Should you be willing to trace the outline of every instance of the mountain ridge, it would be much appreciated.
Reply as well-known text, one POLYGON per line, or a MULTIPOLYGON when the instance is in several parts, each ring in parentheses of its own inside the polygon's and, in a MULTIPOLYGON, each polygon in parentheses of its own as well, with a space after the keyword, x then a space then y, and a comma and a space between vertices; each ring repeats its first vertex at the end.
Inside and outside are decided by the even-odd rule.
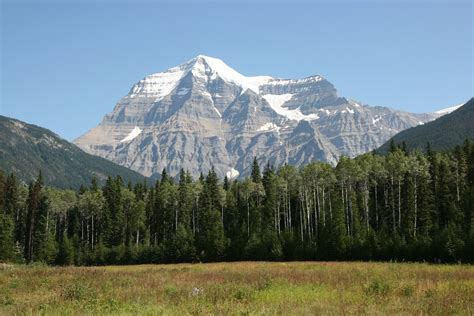
POLYGON ((431 113, 414 114, 382 107, 373 107, 338 96, 336 88, 319 74, 301 79, 286 79, 263 76, 249 77, 242 75, 217 58, 200 55, 184 63, 161 72, 146 76, 135 84, 98 126, 73 141, 85 151, 108 159, 148 176, 158 175, 164 167, 172 175, 177 175, 181 168, 187 169, 195 176, 207 172, 213 165, 220 177, 234 170, 243 175, 249 174, 254 155, 263 164, 269 162, 277 167, 289 162, 298 165, 315 160, 322 160, 335 164, 341 155, 354 156, 378 147, 389 138, 401 130, 427 122, 440 115, 431 113), (307 121, 312 132, 299 135, 294 133, 301 121, 307 121))
POLYGON ((143 181, 145 177, 133 171, 102 158, 85 153, 78 147, 62 138, 53 132, 42 127, 0 115, 0 169, 8 173, 14 172, 22 181, 26 183, 35 179, 40 170, 46 185, 62 188, 76 188, 85 183, 90 183, 94 176, 98 181, 103 183, 107 176, 113 176, 120 175, 125 181, 129 180, 133 182, 143 181))
POLYGON ((462 144, 466 139, 470 140, 474 140, 474 98, 459 106, 450 107, 440 111, 451 111, 431 122, 402 131, 394 136, 379 148, 377 151, 384 152, 388 152, 392 141, 396 144, 400 144, 404 142, 409 150, 413 150, 417 149, 425 151, 428 142, 432 150, 445 150, 452 149, 457 145, 462 144))

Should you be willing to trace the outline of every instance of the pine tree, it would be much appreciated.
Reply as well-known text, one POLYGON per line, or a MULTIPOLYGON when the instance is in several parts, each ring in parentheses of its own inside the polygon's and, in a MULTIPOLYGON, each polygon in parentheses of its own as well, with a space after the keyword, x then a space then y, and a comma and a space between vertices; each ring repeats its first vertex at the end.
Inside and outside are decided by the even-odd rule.
POLYGON ((12 173, 6 178, 3 190, 3 211, 5 215, 10 217, 13 221, 14 233, 14 241, 19 244, 23 244, 25 240, 24 234, 25 222, 24 208, 21 207, 19 199, 19 187, 14 173, 12 173))
POLYGON ((183 224, 178 224, 176 232, 173 236, 165 241, 164 249, 166 260, 172 262, 190 262, 194 261, 196 254, 194 243, 194 239, 192 234, 183 224))
POLYGON ((167 174, 166 168, 164 168, 162 169, 161 178, 161 184, 162 184, 170 180, 167 174))
POLYGON ((397 149, 397 147, 393 139, 393 137, 390 141, 389 148, 389 152, 392 153, 396 151, 397 149))
POLYGON ((94 176, 91 181, 91 183, 90 190, 93 191, 98 191, 99 189, 99 187, 98 182, 96 177, 94 176))
POLYGON ((17 181, 15 176, 12 172, 7 178, 3 187, 3 209, 5 213, 14 216, 18 213, 18 186, 17 181))
MULTIPOLYGON (((122 188, 123 184, 121 178, 118 176, 114 179, 109 176, 103 189, 103 193, 105 200, 105 212, 104 221, 105 239, 104 241, 107 246, 116 246, 123 245, 125 241, 125 217, 122 202, 122 188)), ((81 240, 84 240, 84 236, 83 229, 81 229, 81 240)))
POLYGON ((15 231, 14 222, 12 217, 0 211, 0 262, 5 261, 15 261, 16 259, 14 231, 15 231))
POLYGON ((75 256, 74 253, 74 249, 73 244, 67 236, 65 233, 62 238, 59 245, 58 255, 56 260, 57 264, 66 266, 69 265, 73 265, 75 256))
POLYGON ((253 163, 252 165, 251 178, 254 183, 260 183, 262 180, 260 169, 258 162, 256 157, 254 157, 253 163))
POLYGON ((276 176, 275 172, 273 168, 270 164, 267 164, 264 170, 263 175, 262 182, 265 193, 263 202, 262 221, 262 230, 264 231, 277 233, 278 221, 279 221, 278 206, 277 202, 278 194, 275 180, 276 176))
POLYGON ((223 185, 224 190, 227 191, 228 191, 230 187, 229 182, 229 178, 228 180, 227 174, 224 178, 223 185))
POLYGON ((227 243, 224 233, 222 220, 221 219, 219 192, 219 185, 217 176, 213 168, 212 168, 205 180, 203 190, 201 196, 201 216, 199 220, 200 228, 199 234, 196 236, 196 240, 198 247, 198 254, 201 259, 207 261, 218 260, 223 258, 227 243))
POLYGON ((35 229, 33 233, 34 238, 33 245, 33 260, 48 263, 53 263, 57 255, 57 245, 56 240, 54 236, 54 231, 52 231, 50 223, 51 219, 50 215, 48 195, 42 193, 38 204, 35 221, 35 229))
POLYGON ((34 184, 30 183, 28 192, 27 209, 26 227, 25 234, 25 258, 28 263, 34 259, 34 246, 36 242, 35 240, 37 225, 37 219, 38 208, 40 200, 40 196, 43 185, 42 177, 42 173, 40 172, 34 184))

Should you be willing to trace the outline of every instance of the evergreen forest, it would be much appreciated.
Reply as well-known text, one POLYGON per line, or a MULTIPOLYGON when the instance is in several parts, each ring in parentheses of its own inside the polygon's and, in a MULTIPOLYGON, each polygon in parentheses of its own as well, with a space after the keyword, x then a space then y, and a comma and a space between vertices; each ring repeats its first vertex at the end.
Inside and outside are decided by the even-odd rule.
POLYGON ((450 262, 474 262, 474 145, 467 141, 451 151, 435 152, 427 145, 426 153, 406 150, 406 146, 391 144, 389 154, 368 153, 352 159, 343 156, 335 167, 326 163, 314 162, 299 168, 287 165, 277 169, 266 163, 262 168, 255 158, 250 177, 233 181, 218 178, 214 169, 194 180, 184 169, 175 180, 163 170, 161 178, 154 183, 125 183, 120 176, 108 178, 103 187, 95 180, 82 186, 78 190, 58 189, 44 186, 41 173, 28 185, 19 182, 14 174, 0 173, 0 262, 42 262, 55 265, 90 265, 253 260, 363 260, 450 262))

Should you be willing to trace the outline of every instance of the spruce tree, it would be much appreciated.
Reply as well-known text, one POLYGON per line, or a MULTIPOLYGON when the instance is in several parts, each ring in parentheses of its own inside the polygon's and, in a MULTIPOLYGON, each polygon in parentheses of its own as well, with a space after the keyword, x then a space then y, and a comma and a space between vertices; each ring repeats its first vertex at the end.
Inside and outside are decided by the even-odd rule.
POLYGON ((28 191, 27 210, 26 226, 25 235, 25 250, 24 252, 26 261, 29 262, 34 259, 34 250, 36 233, 36 229, 38 218, 38 207, 40 202, 40 198, 42 187, 43 189, 42 173, 40 172, 34 184, 30 183, 28 191))
POLYGON ((224 178, 223 185, 224 190, 227 191, 228 191, 230 187, 229 182, 229 178, 228 180, 227 174, 224 178))
POLYGON ((3 195, 3 209, 5 213, 10 215, 15 216, 18 210, 18 186, 17 181, 15 176, 12 172, 6 179, 4 186, 3 195))
POLYGON ((223 224, 221 218, 219 192, 219 185, 217 176, 213 168, 212 168, 205 180, 203 190, 201 196, 201 205, 202 210, 200 220, 199 218, 200 230, 196 237, 196 240, 198 248, 198 256, 205 261, 219 260, 223 258, 227 244, 227 243, 224 233, 223 224))
POLYGON ((65 234, 62 238, 60 242, 59 247, 57 259, 57 264, 66 266, 69 265, 73 265, 75 256, 74 253, 74 249, 73 244, 66 234, 65 234))
POLYGON ((14 261, 17 259, 16 257, 14 231, 15 231, 14 222, 12 217, 0 211, 0 262, 10 261, 14 261))
POLYGON ((251 178, 254 183, 260 183, 262 180, 262 178, 259 165, 256 157, 254 157, 253 163, 252 165, 251 178))

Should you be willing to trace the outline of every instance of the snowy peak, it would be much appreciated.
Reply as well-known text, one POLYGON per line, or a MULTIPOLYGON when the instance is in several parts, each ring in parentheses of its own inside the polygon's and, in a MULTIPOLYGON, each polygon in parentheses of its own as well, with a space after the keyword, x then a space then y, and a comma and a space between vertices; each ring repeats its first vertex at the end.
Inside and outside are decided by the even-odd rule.
POLYGON ((242 89, 241 94, 248 90, 260 95, 269 94, 284 94, 282 93, 274 93, 274 91, 278 91, 285 86, 292 86, 295 93, 308 90, 308 86, 313 85, 322 81, 327 82, 319 75, 310 76, 302 79, 284 79, 267 76, 245 76, 233 69, 220 59, 203 55, 199 55, 176 67, 170 68, 162 72, 149 75, 135 84, 129 92, 128 97, 153 97, 158 101, 173 92, 183 78, 190 73, 196 78, 203 79, 206 83, 211 82, 219 78, 228 83, 236 85, 242 89))
POLYGON ((268 76, 264 76, 248 77, 241 74, 230 67, 221 60, 216 58, 211 57, 202 55, 200 55, 195 58, 191 60, 194 61, 194 68, 199 70, 200 74, 205 73, 209 75, 210 80, 214 80, 218 77, 227 82, 235 84, 241 87, 243 92, 249 89, 258 94, 260 93, 260 86, 274 78, 268 76))
POLYGON ((178 85, 181 79, 190 73, 195 77, 205 80, 205 82, 210 82, 219 78, 228 83, 238 85, 242 90, 243 94, 247 89, 257 94, 267 94, 262 92, 262 86, 267 89, 278 90, 280 86, 297 85, 309 85, 325 80, 319 75, 310 76, 302 79, 286 79, 276 78, 269 76, 245 76, 233 69, 220 59, 203 55, 199 55, 176 67, 170 68, 163 72, 152 74, 146 77, 133 86, 128 96, 131 97, 139 96, 154 97, 158 100, 170 94, 178 85))
POLYGON ((181 79, 191 72, 195 77, 203 79, 207 82, 214 80, 218 77, 229 83, 235 84, 242 88, 242 93, 249 89, 258 94, 260 93, 260 86, 268 82, 274 78, 267 76, 248 77, 239 73, 219 59, 203 55, 198 56, 178 66, 169 69, 163 72, 153 74, 146 77, 133 86, 128 96, 130 97, 141 96, 153 97, 161 99, 171 93, 178 85, 181 79))
POLYGON ((181 168, 188 170, 195 176, 209 171, 213 166, 220 177, 226 175, 230 178, 249 175, 254 156, 277 167, 287 163, 298 165, 316 160, 336 163, 339 156, 343 155, 352 157, 378 147, 396 133, 402 130, 436 118, 441 114, 412 114, 379 107, 372 107, 338 96, 336 88, 319 74, 300 79, 285 79, 266 76, 246 76, 233 69, 220 59, 203 55, 199 55, 183 63, 161 72, 146 76, 132 87, 129 94, 122 98, 99 125, 77 139, 75 143, 88 152, 114 161, 148 176, 159 174, 164 167, 173 176, 178 174, 181 168))

